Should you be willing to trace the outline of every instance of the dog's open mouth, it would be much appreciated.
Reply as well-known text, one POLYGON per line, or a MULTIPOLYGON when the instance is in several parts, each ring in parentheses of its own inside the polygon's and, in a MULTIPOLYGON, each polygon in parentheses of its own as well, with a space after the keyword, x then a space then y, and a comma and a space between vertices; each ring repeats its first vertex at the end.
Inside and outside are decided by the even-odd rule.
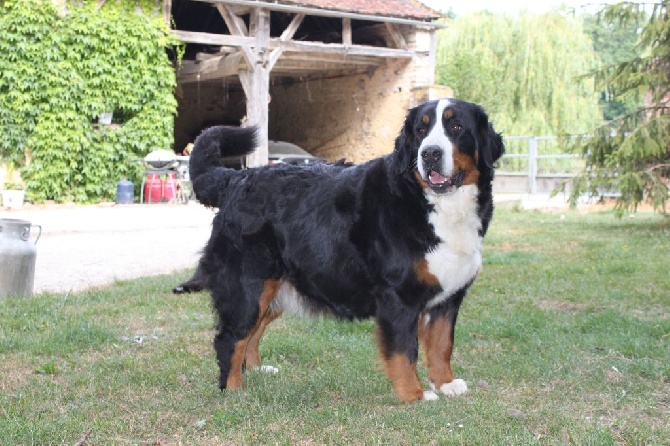
POLYGON ((430 170, 428 176, 428 182, 430 189, 437 193, 449 193, 453 192, 461 186, 463 181, 463 172, 459 170, 456 174, 450 177, 447 177, 440 173, 434 170, 430 170))

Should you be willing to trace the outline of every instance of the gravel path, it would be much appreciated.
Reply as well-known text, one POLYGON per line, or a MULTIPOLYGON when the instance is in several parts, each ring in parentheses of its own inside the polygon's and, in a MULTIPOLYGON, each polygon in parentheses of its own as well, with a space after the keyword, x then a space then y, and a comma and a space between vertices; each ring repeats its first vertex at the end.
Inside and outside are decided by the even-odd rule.
MULTIPOLYGON (((15 218, 27 220, 42 227, 42 234, 37 244, 37 257, 34 289, 36 293, 45 291, 56 292, 77 291, 111 284, 117 279, 128 279, 154 275, 167 274, 195 267, 201 250, 209 237, 214 211, 192 201, 187 204, 139 204, 125 205, 105 204, 90 206, 60 205, 27 205, 20 209, 0 209, 0 218, 15 218)), ((565 201, 559 197, 552 199, 542 196, 514 195, 497 194, 496 201, 519 201, 522 208, 527 209, 566 208, 565 201)), ((37 227, 32 232, 37 235, 37 227)))
MULTIPOLYGON (((34 292, 62 292, 77 291, 111 284, 116 280, 171 273, 195 267, 199 256, 199 252, 207 241, 211 227, 214 211, 194 202, 187 204, 144 204, 122 205, 106 204, 93 206, 53 205, 36 206, 28 205, 20 209, 0 210, 0 218, 24 219, 42 227, 42 234, 36 245, 37 253, 34 292)), ((38 229, 33 227, 31 240, 37 235, 38 229)))

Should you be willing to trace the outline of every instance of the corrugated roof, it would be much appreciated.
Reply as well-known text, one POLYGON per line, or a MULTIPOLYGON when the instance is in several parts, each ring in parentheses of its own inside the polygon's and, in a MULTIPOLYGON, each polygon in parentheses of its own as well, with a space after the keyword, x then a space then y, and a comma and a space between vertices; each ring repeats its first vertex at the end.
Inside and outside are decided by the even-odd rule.
POLYGON ((416 0, 281 0, 272 2, 268 1, 267 3, 278 3, 299 6, 317 8, 352 13, 423 20, 434 20, 440 18, 441 14, 416 0))

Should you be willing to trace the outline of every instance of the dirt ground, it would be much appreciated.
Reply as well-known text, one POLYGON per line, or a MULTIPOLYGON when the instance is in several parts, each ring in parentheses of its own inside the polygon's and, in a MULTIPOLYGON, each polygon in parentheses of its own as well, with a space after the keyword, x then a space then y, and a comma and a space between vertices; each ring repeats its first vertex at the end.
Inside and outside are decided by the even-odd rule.
MULTIPOLYGON (((45 291, 63 293, 108 285, 116 280, 171 273, 194 267, 199 257, 199 252, 207 241, 211 227, 214 211, 194 202, 187 204, 142 204, 124 205, 106 204, 91 206, 59 205, 27 205, 20 209, 0 209, 0 218, 22 219, 41 226, 42 232, 36 244, 37 252, 34 289, 36 293, 45 291)), ((40 229, 36 226, 31 229, 31 240, 35 241, 40 229)))

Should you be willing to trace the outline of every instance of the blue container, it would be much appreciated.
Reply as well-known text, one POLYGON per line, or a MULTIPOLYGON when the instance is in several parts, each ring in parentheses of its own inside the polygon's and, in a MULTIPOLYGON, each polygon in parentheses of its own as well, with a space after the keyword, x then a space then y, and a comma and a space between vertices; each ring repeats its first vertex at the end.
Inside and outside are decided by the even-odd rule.
POLYGON ((116 204, 132 204, 134 199, 134 186, 132 182, 127 180, 122 180, 117 185, 116 204))

